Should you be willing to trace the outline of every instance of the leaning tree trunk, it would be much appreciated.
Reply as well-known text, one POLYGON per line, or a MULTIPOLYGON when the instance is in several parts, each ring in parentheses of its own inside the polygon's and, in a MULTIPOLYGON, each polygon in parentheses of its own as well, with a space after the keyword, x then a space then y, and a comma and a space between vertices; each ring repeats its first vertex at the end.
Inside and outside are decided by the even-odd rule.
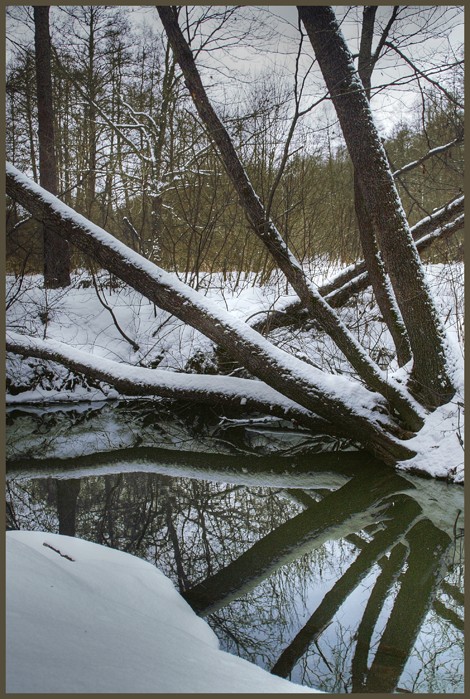
MULTIPOLYGON (((359 174, 355 170, 354 175, 354 201, 361 245, 370 280, 377 304, 382 314, 383 319, 389 330, 395 346, 398 363, 401 367, 411 360, 412 356, 406 329, 396 303, 396 299, 390 286, 377 243, 373 224, 362 194, 359 174)), ((373 6, 364 7, 362 29, 358 61, 358 71, 366 93, 368 101, 370 101, 371 83, 371 78, 375 61, 372 57, 372 46, 375 18, 377 7, 373 6)))
POLYGON ((157 6, 158 13, 163 24, 176 59, 185 77, 185 81, 200 117, 217 147, 226 170, 238 195, 248 220, 257 236, 261 239, 303 303, 322 326, 364 381, 369 387, 385 396, 409 429, 419 429, 420 418, 406 395, 394 384, 387 380, 386 376, 372 360, 342 322, 338 316, 308 280, 300 264, 290 250, 272 221, 267 217, 266 212, 236 152, 230 136, 211 105, 204 88, 191 51, 178 24, 177 15, 174 7, 157 6))
POLYGON ((373 120, 365 91, 355 70, 352 57, 346 45, 331 6, 299 6, 298 11, 311 42, 335 107, 353 164, 359 178, 362 193, 391 283, 407 330, 413 357, 411 388, 422 403, 430 408, 447 403, 455 393, 448 365, 446 336, 425 281, 424 272, 396 189, 383 146, 373 120))
MULTIPOLYGON (((51 44, 49 30, 49 6, 34 6, 35 42, 35 50, 38 114, 39 160, 40 182, 42 186, 53 194, 57 194, 58 184, 54 136, 51 64, 51 44)), ((51 288, 65 287, 70 285, 70 253, 68 241, 45 226, 43 232, 44 266, 44 283, 46 287, 51 288)))

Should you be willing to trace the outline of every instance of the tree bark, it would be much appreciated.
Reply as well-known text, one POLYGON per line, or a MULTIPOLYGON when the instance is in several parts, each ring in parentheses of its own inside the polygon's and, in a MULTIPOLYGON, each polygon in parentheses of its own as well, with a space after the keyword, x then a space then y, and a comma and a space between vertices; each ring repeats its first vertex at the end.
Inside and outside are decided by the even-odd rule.
MULTIPOLYGON (((362 194, 359 174, 354 170, 354 193, 355 209, 362 249, 369 277, 377 304, 381 312, 384 321, 389 330, 395 346, 399 367, 411 361, 411 350, 407 333, 385 270, 378 246, 372 221, 362 194)), ((358 62, 358 71, 368 100, 370 102, 371 80, 374 64, 372 56, 372 44, 377 6, 365 6, 363 13, 363 20, 358 62)))
MULTIPOLYGON (((51 65, 51 44, 49 30, 49 6, 34 6, 36 80, 37 86, 39 152, 39 162, 40 182, 42 186, 53 194, 57 194, 58 184, 54 136, 51 65)), ((44 266, 44 283, 47 288, 65 287, 70 285, 70 254, 68 241, 44 225, 43 232, 44 266)))
POLYGON ((359 178, 363 197, 373 224, 380 250, 407 330, 414 359, 411 386, 414 393, 423 404, 431 408, 447 403, 455 393, 448 367, 447 348, 445 333, 425 281, 424 274, 392 176, 384 149, 373 120, 364 89, 355 71, 351 55, 344 41, 333 11, 330 7, 299 6, 298 11, 311 42, 335 107, 352 161, 359 178))

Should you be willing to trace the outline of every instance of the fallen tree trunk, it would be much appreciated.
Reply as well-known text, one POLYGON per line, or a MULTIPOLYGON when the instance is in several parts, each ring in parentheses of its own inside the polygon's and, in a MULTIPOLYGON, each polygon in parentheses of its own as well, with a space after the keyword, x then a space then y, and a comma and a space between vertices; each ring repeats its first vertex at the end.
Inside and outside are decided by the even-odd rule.
MULTIPOLYGON (((464 228, 464 197, 459 197, 429 216, 423 219, 411 228, 418 252, 422 255, 433 243, 446 240, 464 228)), ((318 288, 319 292, 332 307, 339 308, 345 305, 351 299, 353 295, 366 289, 371 284, 364 260, 356 264, 349 267, 338 275, 331 281, 318 288)), ((270 311, 267 318, 263 318, 252 324, 253 328, 264 334, 281 327, 288 327, 295 324, 301 324, 313 319, 311 315, 299 300, 295 300, 280 310, 270 311)))
POLYGON ((79 372, 93 379, 105 382, 113 386, 121 393, 128 396, 153 396, 192 401, 198 403, 209 403, 215 406, 243 408, 248 411, 257 411, 295 422, 316 432, 344 436, 339 426, 334 426, 330 423, 298 405, 261 381, 225 376, 186 374, 162 370, 131 366, 91 355, 87 352, 78 350, 58 341, 40 339, 23 335, 12 331, 7 331, 6 350, 27 357, 33 357, 56 362, 75 372, 79 372))
MULTIPOLYGON (((412 457, 412 452, 392 434, 403 434, 403 430, 387 415, 388 407, 385 398, 342 376, 329 376, 274 346, 246 324, 237 320, 203 296, 153 264, 44 190, 8 163, 7 168, 7 193, 15 200, 73 244, 158 306, 184 321, 224 348, 254 375, 282 394, 309 411, 336 425, 340 425, 346 435, 389 464, 412 457)), ((398 383, 388 380, 389 391, 401 395, 401 401, 408 413, 408 424, 412 422, 416 430, 422 426, 424 415, 420 407, 398 383)))

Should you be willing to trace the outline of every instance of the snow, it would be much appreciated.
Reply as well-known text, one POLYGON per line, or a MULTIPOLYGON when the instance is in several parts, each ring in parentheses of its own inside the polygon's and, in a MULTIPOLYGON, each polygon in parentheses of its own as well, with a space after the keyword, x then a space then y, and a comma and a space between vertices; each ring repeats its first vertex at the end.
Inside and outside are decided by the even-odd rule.
POLYGON ((459 391, 451 402, 437 409, 427 417, 425 424, 415 437, 405 443, 417 452, 416 456, 409 460, 401 462, 398 466, 399 469, 430 475, 435 478, 445 478, 457 483, 464 483, 463 413, 463 396, 459 391))
MULTIPOLYGON (((38 277, 20 281, 9 278, 9 298, 14 300, 8 314, 12 335, 19 330, 22 343, 58 349, 72 361, 87 361, 102 371, 102 380, 85 386, 59 366, 11 357, 8 362, 7 377, 11 387, 6 401, 11 404, 37 400, 47 402, 52 400, 116 398, 120 395, 106 384, 105 373, 143 383, 153 382, 166 390, 194 390, 207 394, 216 391, 239 402, 262 399, 286 410, 296 405, 259 381, 206 375, 214 345, 194 329, 178 321, 166 311, 156 310, 153 304, 121 283, 115 291, 108 290, 106 299, 124 332, 132 338, 134 346, 124 340, 107 310, 98 304, 94 289, 76 288, 55 291, 42 289, 38 277)), ((293 335, 277 330, 268 341, 250 328, 245 320, 273 305, 277 297, 284 305, 289 294, 282 296, 277 289, 255 289, 247 284, 243 294, 231 293, 222 277, 201 294, 182 282, 175 275, 157 267, 72 210, 12 167, 7 166, 8 174, 49 204, 64 220, 81 227, 129 265, 135 265, 162 294, 178 300, 180 319, 186 319, 185 306, 201 318, 208 318, 212 336, 229 347, 236 341, 266 358, 264 379, 269 382, 268 372, 279 372, 291 386, 303 382, 309 399, 308 406, 320 410, 336 409, 349 419, 353 413, 362 420, 386 422, 379 408, 385 404, 381 396, 368 390, 357 381, 351 368, 324 333, 316 333, 315 342, 309 333, 293 335), (329 401, 338 401, 339 409, 329 401)), ((417 450, 415 459, 402 463, 403 468, 461 482, 463 478, 461 435, 463 414, 462 361, 463 330, 461 300, 462 279, 453 280, 454 268, 460 276, 460 265, 429 265, 426 272, 427 284, 432 287, 441 318, 445 319, 451 365, 447 367, 459 389, 453 403, 429 416, 410 399, 415 408, 425 419, 424 429, 407 445, 417 450)), ((383 325, 375 319, 367 320, 361 315, 371 301, 370 292, 365 292, 363 304, 356 309, 341 309, 339 316, 348 328, 354 327, 365 356, 393 355, 383 325)), ((398 371, 392 362, 382 373, 391 386, 404 394, 410 366, 398 371)))
MULTIPOLYGON (((40 275, 24 278, 20 294, 7 313, 9 327, 36 338, 36 344, 45 335, 48 342, 66 343, 68 353, 77 358, 92 354, 93 361, 126 377, 132 372, 138 378, 160 382, 168 387, 193 388, 201 391, 216 389, 240 398, 266 400, 286 409, 295 405, 261 382, 233 377, 200 376, 181 372, 211 370, 213 343, 166 312, 156 308, 123 283, 109 289, 109 274, 101 273, 98 278, 106 297, 124 331, 140 346, 138 352, 125 342, 115 327, 108 312, 99 303, 87 272, 73 274, 73 285, 66 290, 44 290, 40 275), (46 307, 49 315, 46 326, 39 317, 46 307), (196 357, 200 366, 189 366, 196 357)), ((426 417, 425 425, 418 435, 408 444, 418 452, 415 459, 401 463, 400 468, 458 482, 463 482, 463 450, 458 438, 463 432, 463 352, 463 324, 461 311, 463 282, 463 265, 426 265, 426 275, 439 307, 440 316, 446 319, 446 329, 455 363, 450 369, 458 391, 452 403, 426 417)), ((32 403, 95 401, 118 398, 120 394, 104 382, 86 386, 75 380, 69 371, 57 364, 10 355, 7 362, 7 377, 17 389, 7 392, 7 403, 11 406, 32 403)), ((213 276, 201 279, 203 293, 217 306, 224 307, 233 319, 242 321, 278 303, 283 305, 294 296, 290 291, 281 295, 277 280, 261 288, 247 275, 238 287, 232 278, 213 276)), ((280 329, 271 335, 272 340, 296 356, 304 358, 326 371, 348 374, 350 369, 324 334, 316 333, 315 343, 309 331, 297 332, 294 337, 287 329, 280 329)), ((352 327, 365 328, 360 342, 372 349, 378 346, 391 347, 390 340, 371 312, 371 319, 364 323, 363 311, 371 302, 370 292, 364 292, 362 305, 358 308, 340 309, 345 321, 352 327)), ((397 381, 406 382, 411 366, 398 369, 392 360, 389 370, 397 381)), ((13 277, 7 277, 7 298, 12 298, 19 286, 13 277)), ((332 373, 329 378, 339 389, 344 378, 332 373)))
POLYGON ((7 533, 7 628, 6 691, 12 693, 315 693, 316 691, 273 676, 258 666, 219 650, 217 637, 206 623, 196 615, 177 592, 169 579, 153 565, 129 554, 71 537, 40 532, 16 531, 7 533))

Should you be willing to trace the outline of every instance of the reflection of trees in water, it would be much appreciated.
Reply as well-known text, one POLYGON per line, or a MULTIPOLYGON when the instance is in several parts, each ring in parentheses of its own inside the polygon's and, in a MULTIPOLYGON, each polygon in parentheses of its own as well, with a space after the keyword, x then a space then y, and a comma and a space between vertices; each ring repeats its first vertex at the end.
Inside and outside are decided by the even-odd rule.
POLYGON ((429 521, 414 498, 409 482, 388 470, 364 468, 336 489, 259 488, 172 477, 154 473, 120 473, 72 479, 9 480, 7 488, 11 526, 55 531, 75 528, 77 536, 130 552, 155 563, 173 579, 192 606, 207 618, 226 648, 287 677, 334 692, 377 692, 459 690, 461 681, 462 611, 463 566, 458 548, 462 540, 454 539, 429 521))

